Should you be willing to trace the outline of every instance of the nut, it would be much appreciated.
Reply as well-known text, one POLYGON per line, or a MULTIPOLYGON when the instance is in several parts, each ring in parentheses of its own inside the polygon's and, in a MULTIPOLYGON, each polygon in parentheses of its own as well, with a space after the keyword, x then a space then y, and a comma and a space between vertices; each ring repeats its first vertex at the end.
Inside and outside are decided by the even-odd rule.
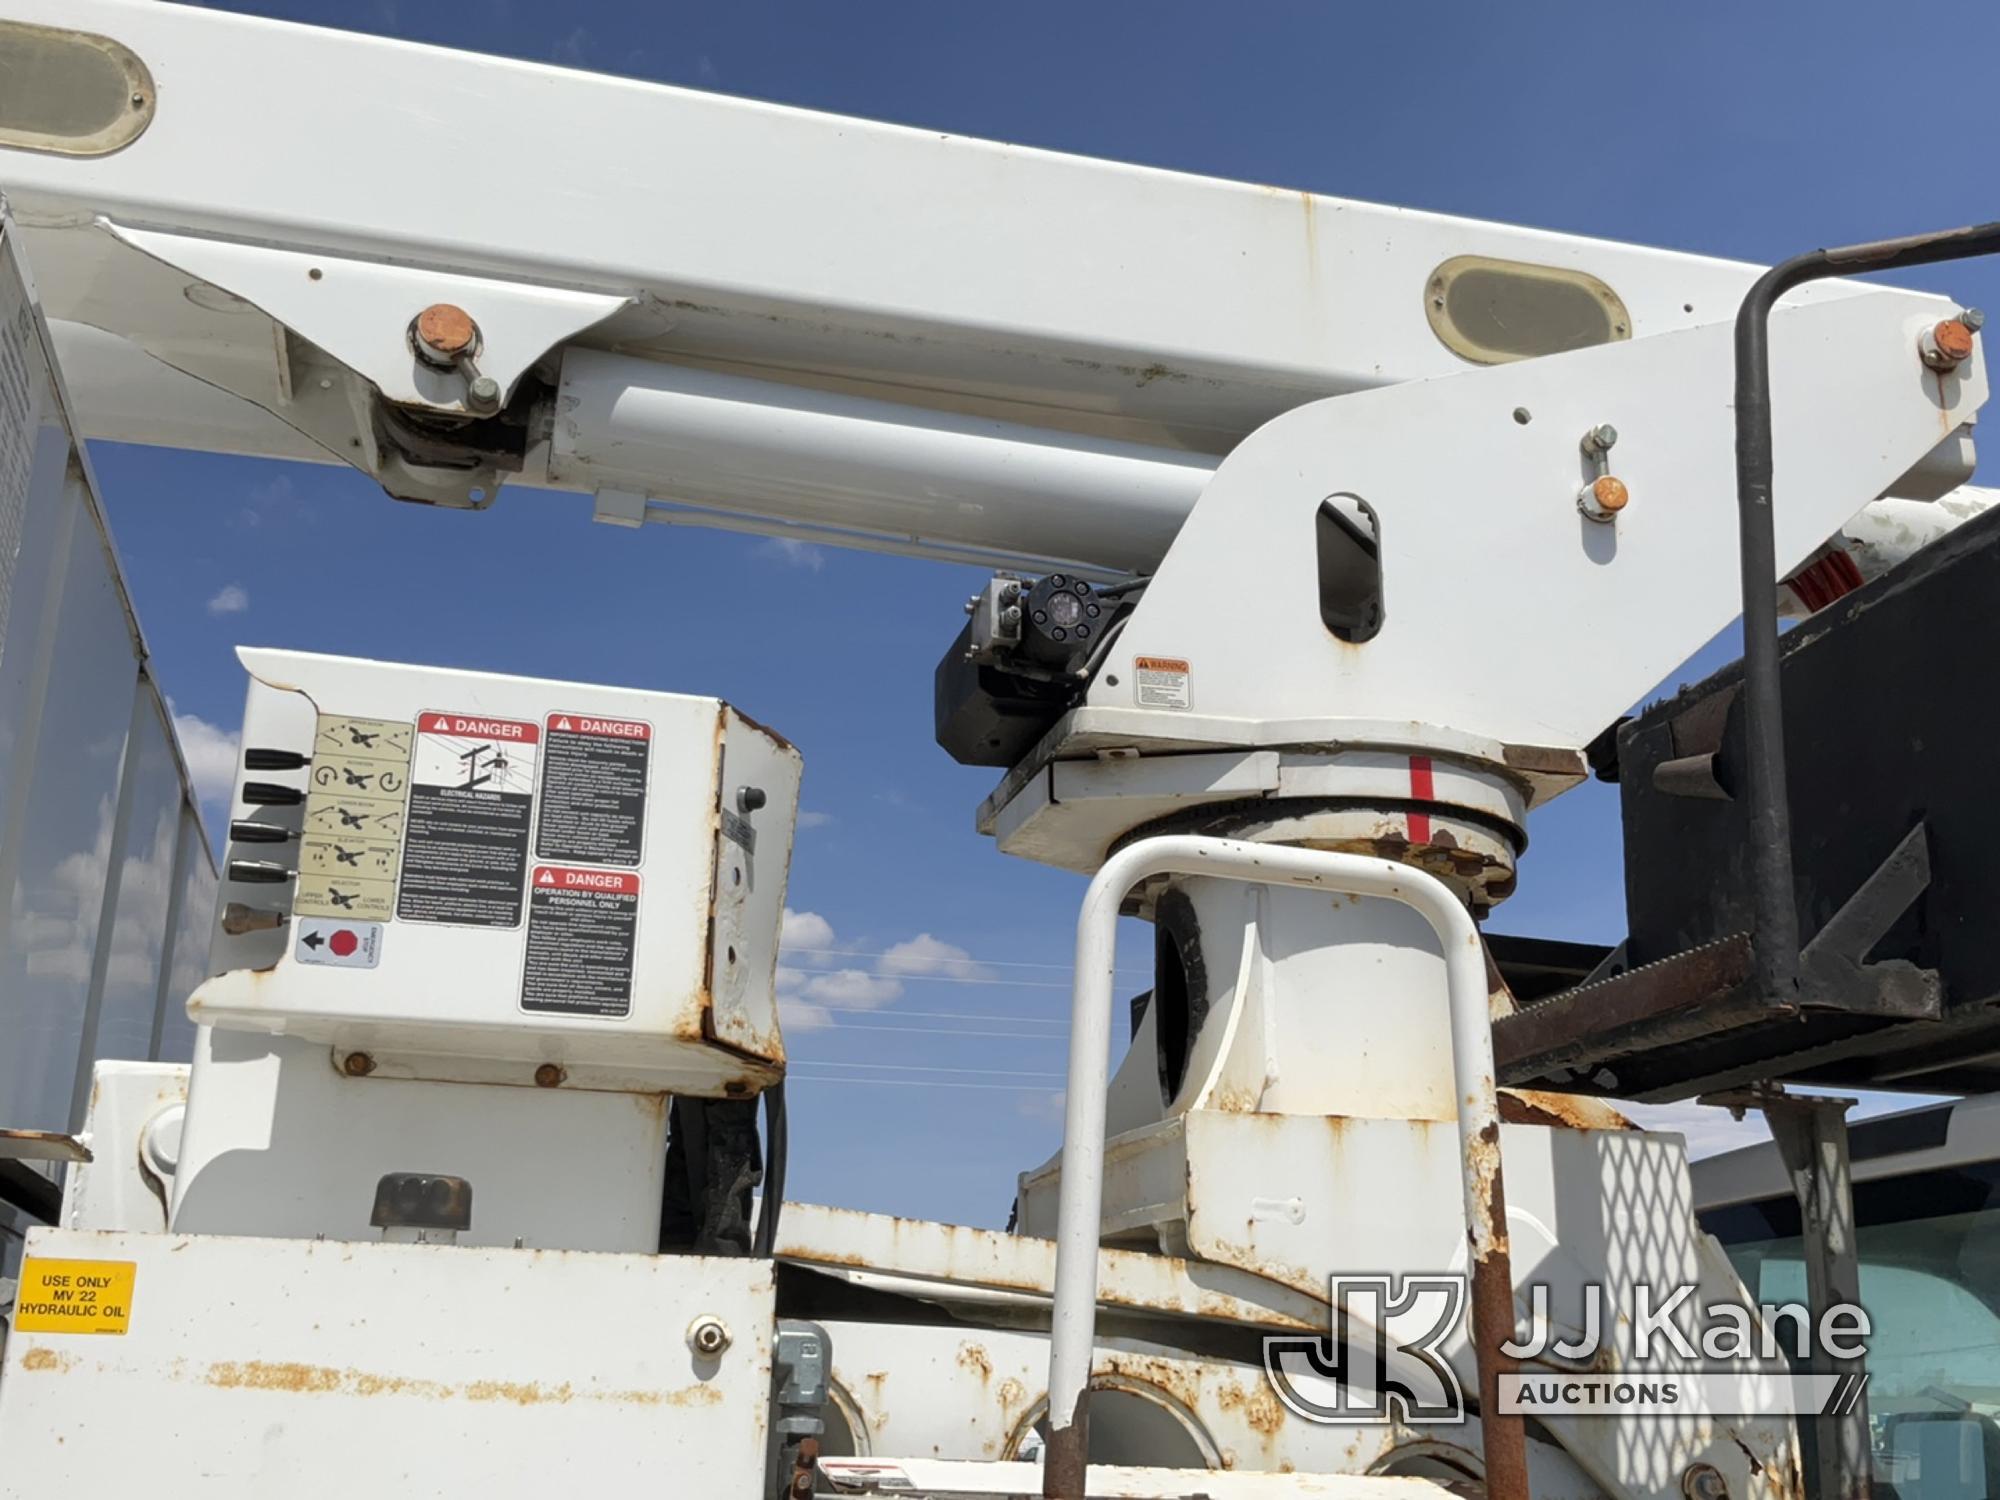
POLYGON ((552 1062, 545 1062, 537 1067, 534 1074, 534 1081, 537 1086, 543 1088, 556 1088, 565 1080, 566 1072, 561 1066, 552 1062))
POLYGON ((1630 497, 1628 488, 1622 481, 1611 475, 1603 475, 1582 487, 1577 496, 1578 509, 1589 519, 1600 522, 1610 522, 1628 505, 1630 497))
POLYGON ((348 1054, 342 1062, 342 1070, 347 1076, 356 1078, 368 1076, 375 1070, 375 1062, 371 1055, 362 1051, 355 1051, 348 1054))
POLYGON ((477 411, 490 412, 498 409, 501 399, 501 388, 496 379, 481 374, 468 382, 466 398, 468 406, 477 411))
POLYGON ((1694 1463, 1686 1468, 1681 1477, 1681 1490, 1687 1500, 1728 1500, 1729 1494, 1727 1483, 1720 1471, 1706 1463, 1694 1463))
POLYGON ((1925 329, 1919 339, 1920 356, 1927 367, 1940 372, 1954 369, 1972 355, 1974 344, 1974 332, 1966 323, 1956 319, 1947 319, 1925 329))
POLYGON ((706 1357, 715 1357, 725 1351, 733 1340, 726 1323, 712 1315, 701 1315, 691 1323, 687 1332, 687 1343, 696 1354, 706 1357))
POLYGON ((447 369, 476 350, 479 340, 478 325, 465 310, 453 304, 437 302, 422 310, 412 322, 410 331, 413 344, 419 356, 434 365, 447 369))

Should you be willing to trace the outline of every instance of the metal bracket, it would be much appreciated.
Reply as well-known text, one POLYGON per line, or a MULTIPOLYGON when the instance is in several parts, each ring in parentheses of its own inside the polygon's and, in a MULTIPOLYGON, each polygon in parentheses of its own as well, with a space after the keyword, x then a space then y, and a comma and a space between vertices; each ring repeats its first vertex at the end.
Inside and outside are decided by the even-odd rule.
POLYGON ((1799 956, 1801 999, 1808 1006, 1904 1019, 1938 1019, 1942 1013, 1942 986, 1937 972, 1902 962, 1864 964, 1866 955, 1929 886, 1931 877, 1926 826, 1919 822, 1820 930, 1799 956))
MULTIPOLYGON (((1826 1312, 1837 1304, 1860 1305, 1860 1287, 1846 1115, 1857 1101, 1851 1098, 1792 1095, 1775 1085, 1760 1085, 1744 1090, 1701 1097, 1698 1102, 1728 1108, 1739 1116, 1748 1108, 1761 1110, 1771 1130, 1799 1206, 1812 1324, 1819 1329, 1826 1312)), ((1864 1359, 1834 1359, 1816 1338, 1810 1352, 1813 1372, 1851 1377, 1859 1391, 1844 1414, 1821 1414, 1811 1420, 1806 1467, 1808 1500, 1870 1500, 1872 1473, 1864 1359)))

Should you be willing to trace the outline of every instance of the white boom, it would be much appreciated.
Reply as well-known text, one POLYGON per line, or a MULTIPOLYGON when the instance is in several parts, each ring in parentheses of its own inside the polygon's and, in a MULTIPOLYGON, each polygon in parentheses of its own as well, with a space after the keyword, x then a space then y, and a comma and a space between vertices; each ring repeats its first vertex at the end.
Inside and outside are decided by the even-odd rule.
MULTIPOLYGON (((484 504, 500 481, 609 493, 604 518, 634 520, 653 499, 762 529, 816 528, 855 544, 1132 568, 1156 562, 1218 458, 1264 421, 1313 399, 1467 369, 1435 318, 1456 270, 1501 260, 1535 273, 1524 287, 1596 299, 1601 328, 1550 327, 1552 345, 1653 336, 1730 319, 1756 268, 1718 260, 1077 158, 541 66, 138 0, 8 0, 5 17, 112 37, 144 66, 137 138, 104 156, 6 150, 1 170, 89 436, 356 464, 408 498, 484 504), (410 322, 439 301, 464 307, 478 327, 477 372, 497 381, 508 421, 474 422, 456 371, 441 376, 412 353, 410 322), (776 439, 748 455, 732 439, 731 410, 777 415, 776 439)), ((1821 284, 1799 300, 1871 294, 1855 284, 1821 284)))

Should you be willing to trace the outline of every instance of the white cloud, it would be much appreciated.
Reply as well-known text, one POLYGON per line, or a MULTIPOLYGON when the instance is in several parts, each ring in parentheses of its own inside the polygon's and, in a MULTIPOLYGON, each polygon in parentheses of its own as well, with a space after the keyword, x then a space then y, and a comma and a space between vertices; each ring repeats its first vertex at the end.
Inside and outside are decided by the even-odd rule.
POLYGON ((835 822, 834 815, 824 812, 807 810, 797 813, 797 825, 801 830, 822 827, 835 822))
POLYGON ((850 1008, 877 1008, 899 998, 904 989, 899 979, 883 977, 853 967, 830 972, 810 975, 798 988, 799 995, 805 999, 850 1008))
POLYGON ((231 583, 226 585, 207 601, 206 607, 209 614, 217 616, 245 612, 249 607, 249 597, 247 591, 239 584, 231 583))
POLYGON ((963 948, 938 939, 926 932, 890 947, 879 960, 878 971, 883 974, 918 977, 937 976, 971 979, 989 979, 995 976, 990 968, 974 961, 963 948))
POLYGON ((823 568, 825 559, 821 547, 791 537, 773 537, 765 540, 756 550, 758 554, 786 566, 817 572, 823 568))
POLYGON ((783 912, 780 939, 781 949, 829 950, 835 947, 835 934, 829 921, 817 913, 796 911, 788 907, 783 912))
POLYGON ((833 1016, 823 1007, 791 996, 781 995, 778 1002, 778 1011, 782 1027, 791 1032, 822 1030, 833 1025, 833 1016))
POLYGON ((195 715, 174 713, 174 726, 198 796, 205 803, 227 803, 231 796, 236 776, 238 757, 238 737, 195 715))

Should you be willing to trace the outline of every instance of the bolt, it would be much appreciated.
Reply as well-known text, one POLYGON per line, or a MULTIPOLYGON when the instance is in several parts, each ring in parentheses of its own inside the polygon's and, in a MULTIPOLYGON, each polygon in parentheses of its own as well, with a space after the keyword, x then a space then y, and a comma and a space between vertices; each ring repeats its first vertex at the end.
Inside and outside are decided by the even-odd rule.
POLYGON ((1949 319, 1926 328, 1919 336, 1919 352, 1923 363, 1933 371, 1944 372, 1952 370, 1969 358, 1973 350, 1974 337, 1973 330, 1961 320, 1949 319))
POLYGON ((1619 436, 1615 428, 1607 423, 1593 427, 1585 434, 1581 444, 1585 454, 1598 455, 1606 453, 1616 444, 1619 436))
POLYGON ((565 1070, 558 1064, 545 1062, 537 1067, 534 1074, 534 1081, 537 1086, 543 1088, 556 1088, 563 1082, 566 1076, 565 1070))
POLYGON ((371 1055, 365 1052, 358 1051, 349 1053, 343 1061, 342 1068, 345 1074, 350 1077, 366 1077, 374 1071, 376 1065, 371 1055))
POLYGON ((436 367, 450 369, 460 360, 476 352, 480 339, 479 327, 467 312, 454 304, 436 303, 426 308, 416 316, 410 327, 410 336, 418 356, 436 367))
POLYGON ((1629 490, 1623 482, 1608 474, 1600 477, 1583 486, 1577 496, 1578 509, 1590 520, 1607 523, 1613 521, 1629 502, 1629 490))
POLYGON ((490 412, 498 409, 501 399, 501 389, 499 383, 490 376, 481 375, 474 378, 467 385, 467 405, 477 411, 490 412))
POLYGON ((978 606, 980 596, 974 595, 967 599, 964 606, 964 612, 968 615, 972 615, 976 613, 978 606))
POLYGON ((1728 1487, 1723 1475, 1714 1467, 1706 1463, 1695 1463, 1686 1468, 1681 1477, 1681 1488, 1686 1500, 1728 1500, 1729 1494, 1728 1487))
POLYGON ((1979 333, 1983 328, 1985 317, 1981 309, 1974 307, 1968 307, 1960 311, 1957 320, 1975 334, 1979 333))
POLYGON ((731 1335, 726 1325, 718 1318, 712 1315, 703 1315, 695 1319, 690 1325, 687 1332, 687 1341, 693 1352, 705 1357, 715 1357, 727 1349, 731 1341, 731 1335))

